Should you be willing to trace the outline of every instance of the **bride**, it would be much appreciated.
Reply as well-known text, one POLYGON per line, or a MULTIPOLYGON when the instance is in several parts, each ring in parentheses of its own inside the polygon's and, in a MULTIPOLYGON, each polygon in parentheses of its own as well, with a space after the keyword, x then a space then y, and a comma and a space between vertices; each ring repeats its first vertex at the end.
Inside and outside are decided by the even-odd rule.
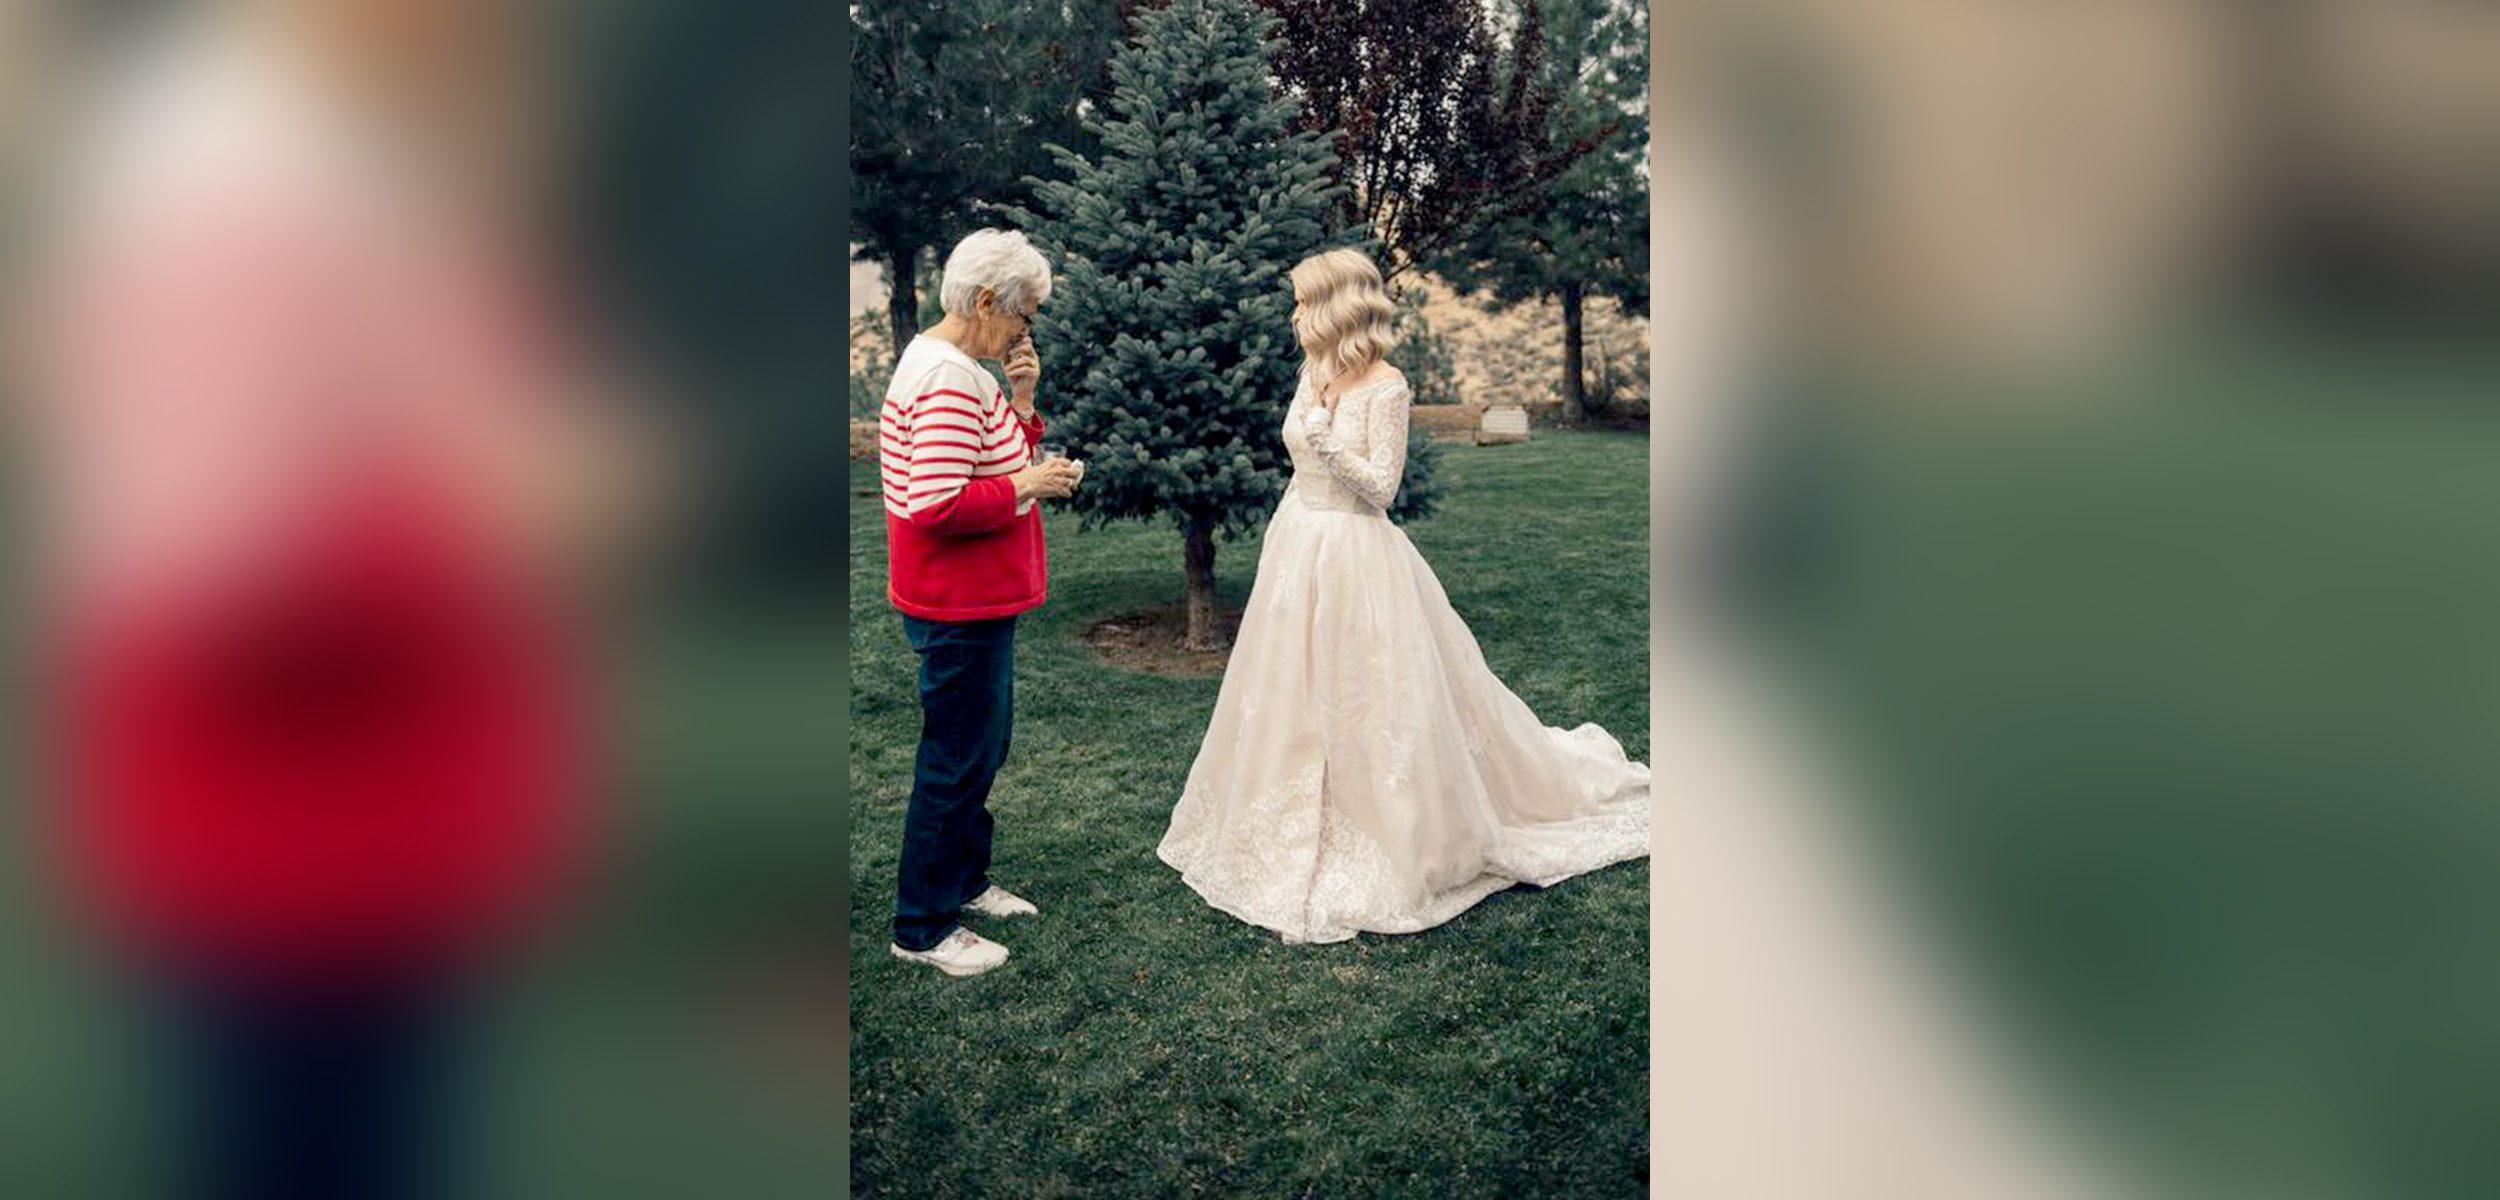
POLYGON ((1157 854, 1212 906, 1296 942, 1344 941, 1359 932, 1406 933, 1433 927, 1516 882, 1543 886, 1648 853, 1650 772, 1598 725, 1549 729, 1494 674, 1430 568, 1386 513, 1403 475, 1410 396, 1403 377, 1384 361, 1394 310, 1372 261, 1349 249, 1307 258, 1293 269, 1294 325, 1306 362, 1282 429, 1294 476, 1266 530, 1258 571, 1212 718, 1157 854))

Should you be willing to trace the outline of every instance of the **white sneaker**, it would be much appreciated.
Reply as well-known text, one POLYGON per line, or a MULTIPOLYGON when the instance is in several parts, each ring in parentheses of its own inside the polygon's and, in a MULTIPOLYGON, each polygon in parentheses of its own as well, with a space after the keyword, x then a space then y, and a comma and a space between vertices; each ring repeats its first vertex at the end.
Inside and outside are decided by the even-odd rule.
POLYGON ((993 884, 982 893, 966 903, 965 908, 988 916, 1003 917, 1038 914, 1038 909, 1033 904, 993 884))
POLYGON ((982 973, 1005 963, 1010 955, 1006 947, 959 926, 939 943, 925 951, 911 951, 897 944, 889 944, 895 957, 930 964, 949 976, 962 977, 982 973))

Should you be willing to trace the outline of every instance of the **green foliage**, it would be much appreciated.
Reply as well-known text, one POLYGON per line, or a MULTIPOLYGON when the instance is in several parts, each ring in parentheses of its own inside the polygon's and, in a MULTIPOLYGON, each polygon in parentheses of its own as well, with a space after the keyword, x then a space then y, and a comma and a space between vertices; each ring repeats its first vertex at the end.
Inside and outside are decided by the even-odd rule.
POLYGON ((1262 521, 1281 494, 1290 470, 1279 428, 1298 381, 1299 351, 1290 331, 1290 264, 1327 246, 1322 223, 1332 194, 1326 176, 1330 160, 1318 135, 1291 130, 1296 108, 1271 90, 1268 39, 1275 22, 1246 0, 1179 0, 1137 15, 1138 34, 1112 61, 1115 88, 1105 118, 1087 124, 1104 149, 1096 158, 1055 146, 1059 177, 1035 182, 1036 206, 1009 210, 1056 261, 1057 287, 1033 325, 1045 369, 1041 397, 1053 436, 1090 463, 1086 482, 1073 501, 1089 528, 1117 520, 1160 519, 1238 537, 1262 521))
POLYGON ((1106 89, 1105 63, 1120 32, 1126 0, 1082 0, 1037 6, 1013 0, 863 0, 852 6, 851 105, 852 234, 862 257, 883 263, 900 296, 916 296, 926 254, 942 250, 979 225, 981 203, 1018 203, 1030 197, 1025 178, 1047 166, 1047 142, 1091 149, 1090 136, 1079 123, 1080 106, 1106 89))
POLYGON ((850 414, 853 419, 875 418, 885 388, 889 385, 896 358, 883 310, 852 314, 849 329, 849 356, 850 414))
POLYGON ((1401 485, 1396 498, 1387 515, 1394 521, 1404 523, 1427 518, 1437 511, 1447 492, 1438 470, 1442 457, 1440 446, 1432 441, 1424 427, 1410 427, 1401 485))
POLYGON ((1462 402, 1457 383, 1455 359, 1446 339, 1436 332, 1424 315, 1422 292, 1409 288, 1399 297, 1395 329, 1397 344, 1385 357, 1403 373, 1413 394, 1413 402, 1420 405, 1456 404, 1462 402))
POLYGON ((1628 0, 1539 0, 1522 14, 1543 20, 1544 58, 1515 64, 1558 90, 1544 136, 1556 149, 1585 147, 1568 168, 1542 185, 1534 203, 1505 218, 1478 224, 1431 264, 1434 270, 1464 291, 1486 288, 1503 304, 1557 295, 1568 282, 1588 293, 1614 296, 1630 311, 1647 311, 1648 243, 1647 9, 1628 0))
MULTIPOLYGON (((924 330, 933 327, 944 318, 940 289, 933 286, 918 293, 914 328, 924 330)), ((942 264, 937 248, 931 247, 922 253, 921 275, 936 281, 942 264)))
POLYGON ((1627 352, 1619 356, 1612 353, 1602 341, 1593 343, 1585 401, 1591 412, 1646 411, 1650 368, 1649 348, 1646 341, 1633 339, 1627 352))
MULTIPOLYGON (((1445 339, 1434 331, 1422 313, 1422 293, 1410 288, 1400 298, 1396 323, 1397 345, 1384 357, 1404 375, 1415 404, 1453 404, 1459 402, 1454 359, 1445 339)), ((1401 486, 1388 515, 1400 523, 1429 518, 1446 495, 1439 471, 1441 449, 1422 427, 1410 427, 1401 486)))

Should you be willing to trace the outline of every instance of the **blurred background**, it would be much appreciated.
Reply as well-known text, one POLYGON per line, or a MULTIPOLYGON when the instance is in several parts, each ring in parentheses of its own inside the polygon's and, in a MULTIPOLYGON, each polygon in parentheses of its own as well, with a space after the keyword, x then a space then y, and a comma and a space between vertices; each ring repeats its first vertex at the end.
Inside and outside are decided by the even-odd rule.
MULTIPOLYGON (((613 407, 645 432, 655 483, 588 584, 581 631, 601 644, 596 702, 614 718, 600 733, 588 877, 556 928, 496 980, 452 1120, 462 1129, 461 1196, 823 1196, 841 1159, 843 814, 829 731, 843 721, 839 421, 839 87, 830 8, 764 0, 551 2, 507 7, 523 74, 562 117, 529 166, 546 185, 546 260, 564 263, 563 291, 613 407)), ((43 785, 12 789, 0 900, 0 1195, 31 1197, 160 1196, 169 1176, 168 1077, 149 1037, 148 997, 62 908, 43 785)), ((32 680, 42 627, 24 618, 47 581, 28 543, 45 515, 28 485, 60 460, 19 417, 47 400, 33 365, 46 353, 39 269, 85 212, 59 212, 61 168, 96 140, 83 105, 120 87, 128 53, 174 21, 279 5, 178 0, 6 0, 0 3, 0 392, 9 421, 10 717, 0 752, 20 780, 36 781, 49 693, 32 680)), ((471 6, 394 6, 416 23, 471 6)))
MULTIPOLYGON (((1787 755, 1837 785, 1801 829, 1882 867, 1915 940, 1942 947, 2075 1143, 2100 1143, 2145 1192, 2186 1197, 2467 1197, 2500 1193, 2487 1116, 2500 1084, 2500 955, 2487 930, 2499 894, 2500 550, 2488 533, 2500 485, 2500 7, 2443 0, 2108 0, 2079 6, 1952 0, 1753 0, 1681 7, 1658 41, 1659 187, 1656 493, 1663 505, 1699 495, 1679 474, 1710 477, 1707 515, 1660 510, 1660 587, 1681 587, 1689 563, 1718 625, 1770 665, 1787 755)), ((1764 905, 1716 910, 1730 934, 1775 941, 1785 916, 1764 905)))

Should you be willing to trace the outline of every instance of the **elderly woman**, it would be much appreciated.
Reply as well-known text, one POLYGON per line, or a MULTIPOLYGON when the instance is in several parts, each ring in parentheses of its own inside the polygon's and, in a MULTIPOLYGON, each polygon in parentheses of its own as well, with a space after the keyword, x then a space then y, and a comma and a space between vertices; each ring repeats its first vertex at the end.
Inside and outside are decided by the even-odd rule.
POLYGON ((962 239, 944 265, 939 294, 946 317, 903 349, 880 416, 880 456, 889 550, 889 596, 921 661, 919 685, 924 717, 898 872, 893 953, 957 977, 977 974, 1004 963, 1008 949, 959 925, 963 910, 993 916, 1031 914, 1035 907, 988 881, 994 821, 985 804, 1010 740, 1014 636, 1017 615, 1043 603, 1047 592, 1044 538, 1036 500, 1070 496, 1081 470, 1066 459, 1035 463, 1044 427, 1033 398, 1041 370, 1029 337, 1029 320, 1052 289, 1048 264, 1020 233, 984 229, 962 239), (978 359, 1003 359, 1013 395, 1005 394, 978 359))
POLYGON ((517 6, 490 0, 238 0, 166 10, 167 25, 134 27, 124 69, 95 79, 56 180, 33 308, 42 336, 20 436, 38 453, 30 509, 55 831, 80 908, 160 1011, 182 1195, 397 1198, 460 1193, 454 1126, 473 990, 548 927, 588 860, 599 737, 577 538, 600 519, 582 460, 596 388, 553 281, 546 154, 532 135, 547 111, 542 52, 517 6))

